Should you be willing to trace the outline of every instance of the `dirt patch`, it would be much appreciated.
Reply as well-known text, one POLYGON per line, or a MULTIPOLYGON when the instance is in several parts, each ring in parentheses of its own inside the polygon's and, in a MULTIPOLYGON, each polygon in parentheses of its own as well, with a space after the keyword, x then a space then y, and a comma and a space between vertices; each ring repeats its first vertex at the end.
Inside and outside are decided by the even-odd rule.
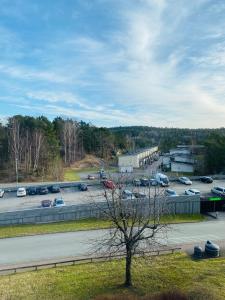
POLYGON ((92 155, 86 155, 83 160, 78 161, 72 165, 71 166, 72 169, 78 169, 76 170, 87 168, 91 168, 95 167, 100 168, 104 163, 104 161, 103 160, 92 155))

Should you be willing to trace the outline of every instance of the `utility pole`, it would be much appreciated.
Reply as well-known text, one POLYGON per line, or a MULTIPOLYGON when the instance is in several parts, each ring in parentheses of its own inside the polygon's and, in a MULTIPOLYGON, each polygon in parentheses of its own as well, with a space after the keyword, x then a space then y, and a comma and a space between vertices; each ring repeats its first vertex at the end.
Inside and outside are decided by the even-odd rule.
POLYGON ((15 161, 16 175, 16 182, 18 188, 18 158, 16 158, 15 161))

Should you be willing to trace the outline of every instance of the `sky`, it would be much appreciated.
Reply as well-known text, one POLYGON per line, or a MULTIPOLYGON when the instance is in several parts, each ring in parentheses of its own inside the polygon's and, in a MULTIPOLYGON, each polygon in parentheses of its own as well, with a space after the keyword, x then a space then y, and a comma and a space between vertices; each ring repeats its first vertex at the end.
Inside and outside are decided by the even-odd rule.
POLYGON ((0 119, 4 121, 10 116, 17 114, 36 116, 44 115, 51 120, 57 116, 89 122, 97 126, 109 127, 139 125, 168 127, 208 128, 225 126, 225 0, 51 0, 0 0, 0 119))

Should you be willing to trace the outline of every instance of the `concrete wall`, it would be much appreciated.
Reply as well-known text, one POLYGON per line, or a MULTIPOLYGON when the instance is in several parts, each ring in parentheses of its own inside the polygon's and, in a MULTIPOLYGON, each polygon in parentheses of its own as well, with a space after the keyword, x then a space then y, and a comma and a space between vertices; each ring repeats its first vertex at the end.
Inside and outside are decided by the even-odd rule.
MULTIPOLYGON (((101 217, 101 211, 98 207, 106 208, 105 202, 100 202, 97 204, 87 204, 68 206, 63 207, 59 208, 42 208, 30 210, 16 211, 10 212, 0 213, 0 225, 28 224, 41 223, 47 223, 63 221, 76 220, 96 217, 97 218, 101 217)), ((165 212, 176 214, 187 214, 200 213, 200 196, 179 196, 177 197, 167 197, 166 201, 167 202, 163 201, 166 207, 165 212)), ((142 212, 146 214, 147 208, 149 204, 147 200, 143 200, 139 202, 139 207, 142 212)), ((130 200, 126 200, 128 204, 130 200)))
POLYGON ((194 172, 194 168, 192 164, 188 164, 175 162, 171 162, 171 171, 174 172, 183 172, 192 173, 194 172))
POLYGON ((119 168, 119 172, 124 173, 132 173, 133 171, 133 166, 122 166, 120 167, 119 168))

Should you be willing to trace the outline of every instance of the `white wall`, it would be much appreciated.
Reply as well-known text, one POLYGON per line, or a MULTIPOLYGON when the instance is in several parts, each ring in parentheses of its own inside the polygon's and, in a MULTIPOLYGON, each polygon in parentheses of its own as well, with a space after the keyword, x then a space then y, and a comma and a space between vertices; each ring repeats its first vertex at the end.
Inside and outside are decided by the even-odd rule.
POLYGON ((136 154, 130 155, 122 155, 118 157, 118 164, 119 168, 122 167, 132 166, 134 168, 139 168, 140 166, 140 160, 141 160, 148 157, 154 153, 156 153, 158 150, 158 146, 156 146, 143 151, 136 154))
POLYGON ((171 162, 171 171, 174 172, 182 172, 193 173, 194 169, 193 165, 189 164, 181 163, 171 162))
POLYGON ((133 167, 131 166, 123 166, 119 167, 119 172, 124 173, 132 173, 133 171, 133 167))

